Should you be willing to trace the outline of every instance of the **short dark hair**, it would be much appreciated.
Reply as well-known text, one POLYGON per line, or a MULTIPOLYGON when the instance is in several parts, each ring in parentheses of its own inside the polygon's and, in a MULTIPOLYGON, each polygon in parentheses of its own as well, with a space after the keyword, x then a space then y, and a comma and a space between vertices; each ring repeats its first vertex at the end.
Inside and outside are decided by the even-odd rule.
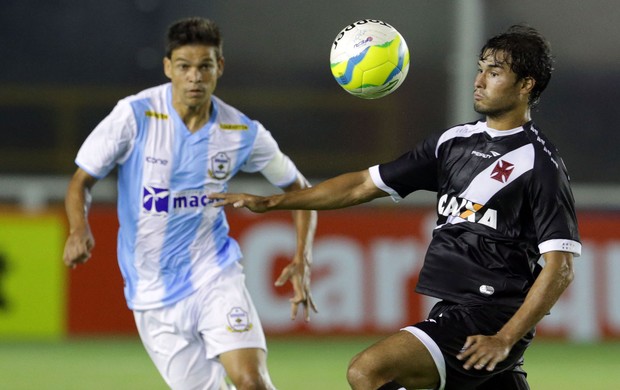
POLYGON ((223 40, 219 28, 216 23, 208 19, 197 17, 190 17, 176 22, 168 28, 166 44, 166 57, 171 58, 172 52, 176 49, 184 45, 199 44, 211 46, 215 46, 217 58, 220 59, 223 55, 223 40))
POLYGON ((537 30, 531 27, 523 25, 513 25, 505 32, 495 36, 489 39, 480 52, 479 59, 483 61, 484 53, 494 55, 499 51, 503 51, 512 71, 517 75, 518 80, 530 77, 535 80, 535 84, 530 94, 528 103, 530 107, 535 107, 539 102, 541 93, 544 91, 548 84, 553 70, 553 58, 551 54, 550 44, 537 30))

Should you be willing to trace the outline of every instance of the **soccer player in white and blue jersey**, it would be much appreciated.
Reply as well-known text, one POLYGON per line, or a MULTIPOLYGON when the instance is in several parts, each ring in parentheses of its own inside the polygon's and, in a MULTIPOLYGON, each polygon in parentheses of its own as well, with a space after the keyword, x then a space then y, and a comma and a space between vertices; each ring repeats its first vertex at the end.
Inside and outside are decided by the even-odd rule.
POLYGON ((490 39, 479 54, 479 71, 473 83, 474 108, 485 120, 455 126, 428 138, 395 160, 333 178, 308 189, 266 197, 243 194, 212 194, 211 199, 222 199, 218 206, 230 204, 260 212, 276 209, 333 209, 356 205, 389 195, 396 201, 419 189, 437 192, 437 222, 416 287, 417 292, 440 299, 424 321, 408 326, 361 352, 352 359, 347 375, 351 388, 357 390, 435 389, 446 390, 529 390, 523 365, 523 353, 533 340, 535 326, 551 308, 573 279, 573 258, 581 253, 575 208, 567 171, 556 148, 532 120, 530 110, 537 103, 551 76, 552 60, 548 43, 535 29, 515 25, 509 30, 490 39), (542 268, 537 262, 542 256, 545 264, 542 268))
MULTIPOLYGON (((88 223, 90 190, 96 182, 118 166, 118 259, 124 280, 127 304, 134 314, 138 330, 145 347, 167 384, 174 389, 221 389, 226 374, 238 389, 273 389, 266 363, 266 342, 258 315, 245 286, 239 245, 229 234, 229 227, 223 209, 213 207, 208 195, 215 192, 226 192, 229 180, 239 172, 261 172, 270 182, 286 191, 304 189, 310 185, 263 126, 213 95, 217 82, 224 69, 220 31, 212 21, 200 18, 189 18, 173 24, 168 31, 164 70, 171 83, 151 88, 121 100, 112 111, 92 132, 79 150, 76 160, 78 168, 69 185, 65 203, 71 231, 65 246, 64 262, 73 268, 89 258, 94 242, 88 223)), ((297 233, 297 252, 275 283, 279 285, 290 280, 294 288, 291 317, 295 318, 300 305, 307 321, 311 310, 315 310, 310 291, 311 246, 316 224, 316 211, 294 211, 293 216, 297 233)))

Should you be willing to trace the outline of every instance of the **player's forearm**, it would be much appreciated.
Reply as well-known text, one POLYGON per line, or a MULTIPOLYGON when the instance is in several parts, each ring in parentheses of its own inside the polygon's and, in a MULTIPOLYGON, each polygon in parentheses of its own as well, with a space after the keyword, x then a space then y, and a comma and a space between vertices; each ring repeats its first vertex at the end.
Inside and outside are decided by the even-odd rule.
MULTIPOLYGON (((311 262, 311 257, 310 253, 315 233, 317 221, 317 215, 316 211, 310 210, 293 210, 292 215, 293 220, 296 231, 297 245, 295 259, 303 259, 309 263, 311 262)), ((297 191, 311 187, 309 181, 299 172, 297 180, 287 187, 283 188, 284 192, 289 192, 297 191)))
POLYGON ((93 183, 88 183, 77 172, 72 179, 68 187, 65 199, 65 209, 71 232, 80 229, 88 228, 88 220, 87 218, 91 203, 91 195, 90 190, 93 183))
POLYGON ((311 256, 310 254, 315 234, 317 222, 317 212, 313 210, 296 210, 292 213, 297 235, 297 252, 309 265, 311 262, 311 256))
POLYGON ((545 266, 528 293, 524 302, 520 308, 498 333, 498 336, 502 337, 512 346, 531 329, 548 313, 571 282, 573 279, 572 254, 564 252, 551 252, 545 255, 546 264, 545 266))
POLYGON ((87 215, 89 207, 88 196, 87 190, 84 190, 83 193, 74 192, 68 193, 65 199, 65 207, 70 229, 71 232, 86 227, 88 224, 87 219, 87 215))
POLYGON ((325 181, 313 187, 304 189, 300 191, 288 192, 281 194, 270 196, 265 199, 265 206, 267 210, 326 210, 343 208, 367 202, 375 198, 386 195, 373 184, 368 175, 367 171, 362 171, 358 172, 348 173, 325 181))

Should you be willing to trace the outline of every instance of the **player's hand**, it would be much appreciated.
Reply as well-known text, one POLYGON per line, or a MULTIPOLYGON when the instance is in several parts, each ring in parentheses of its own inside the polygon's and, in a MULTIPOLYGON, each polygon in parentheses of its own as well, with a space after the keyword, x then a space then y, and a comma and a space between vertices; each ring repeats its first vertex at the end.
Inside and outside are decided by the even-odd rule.
POLYGON ((266 203, 266 199, 265 197, 241 193, 242 194, 230 193, 213 193, 208 195, 209 199, 214 199, 218 201, 212 205, 216 207, 221 207, 231 205, 235 208, 240 208, 244 207, 254 212, 259 213, 267 211, 266 203))
POLYGON ((461 351, 456 357, 460 360, 465 360, 463 367, 467 370, 473 367, 478 370, 485 369, 488 371, 493 371, 498 363, 506 359, 510 351, 511 347, 506 341, 497 335, 489 336, 477 335, 468 337, 461 351))
POLYGON ((91 252, 95 244, 94 238, 89 228, 85 227, 72 231, 66 241, 63 256, 63 260, 66 266, 74 268, 79 264, 85 263, 91 256, 91 252))
POLYGON ((309 263, 304 259, 298 260, 297 258, 285 267, 276 281, 274 286, 283 286, 289 279, 293 286, 294 292, 294 297, 289 300, 291 303, 291 321, 297 317, 299 306, 303 306, 304 318, 306 322, 310 321, 310 308, 317 314, 318 311, 312 297, 310 289, 310 278, 311 271, 309 263))

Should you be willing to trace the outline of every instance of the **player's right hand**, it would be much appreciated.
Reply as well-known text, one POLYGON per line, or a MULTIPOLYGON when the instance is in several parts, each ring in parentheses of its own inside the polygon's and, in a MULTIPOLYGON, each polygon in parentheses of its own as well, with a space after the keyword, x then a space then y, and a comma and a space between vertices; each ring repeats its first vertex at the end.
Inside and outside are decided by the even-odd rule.
POLYGON ((94 238, 89 228, 74 229, 70 234, 66 241, 63 256, 63 261, 67 267, 74 268, 79 264, 85 263, 91 256, 91 252, 95 243, 94 238))

